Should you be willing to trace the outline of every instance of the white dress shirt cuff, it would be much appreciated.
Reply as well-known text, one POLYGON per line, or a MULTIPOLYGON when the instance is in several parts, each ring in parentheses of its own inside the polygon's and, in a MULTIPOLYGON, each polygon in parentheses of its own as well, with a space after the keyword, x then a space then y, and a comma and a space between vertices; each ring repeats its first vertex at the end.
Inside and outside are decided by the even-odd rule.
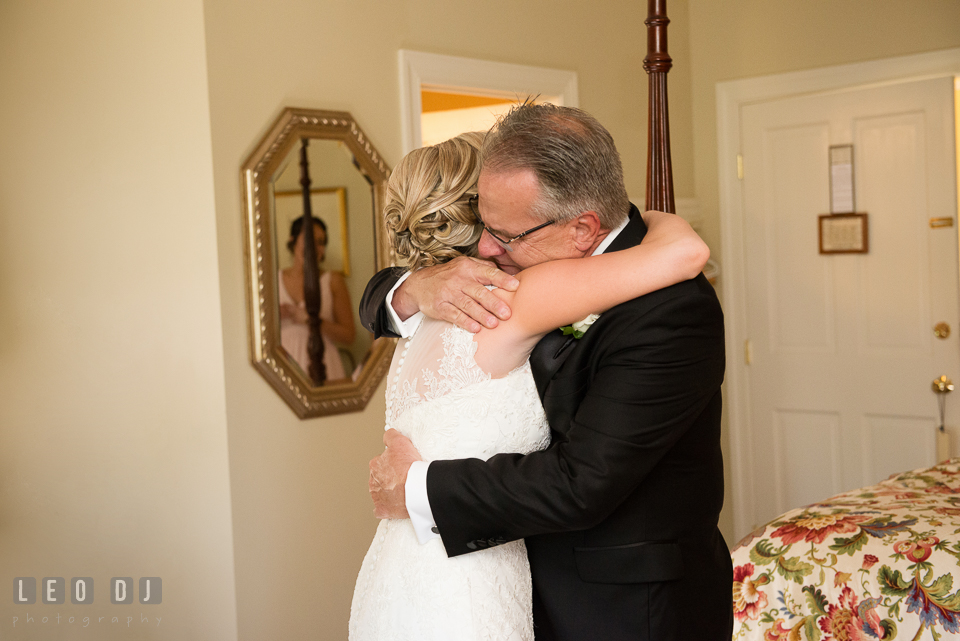
POLYGON ((405 486, 405 499, 406 507, 420 544, 424 544, 429 540, 440 538, 429 503, 427 492, 427 471, 429 463, 422 461, 415 461, 408 471, 405 486))
POLYGON ((397 282, 387 295, 385 301, 392 331, 404 339, 412 337, 422 320, 423 314, 418 312, 411 316, 405 321, 401 321, 398 316, 392 305, 392 301, 394 293, 409 276, 411 272, 406 272, 397 282))

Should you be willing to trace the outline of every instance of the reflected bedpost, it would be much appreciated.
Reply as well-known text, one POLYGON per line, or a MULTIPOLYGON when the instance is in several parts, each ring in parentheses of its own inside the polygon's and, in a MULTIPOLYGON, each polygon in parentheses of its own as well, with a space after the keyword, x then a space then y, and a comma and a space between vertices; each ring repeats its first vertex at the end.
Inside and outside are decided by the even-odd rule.
POLYGON ((327 377, 324 362, 324 353, 325 349, 321 334, 321 321, 319 316, 321 307, 321 294, 319 280, 319 269, 316 251, 310 187, 309 162, 307 153, 308 139, 305 137, 301 139, 300 162, 301 175, 300 180, 303 198, 303 228, 304 244, 303 293, 306 310, 308 314, 309 340, 307 349, 310 361, 308 374, 316 385, 322 385, 327 377))

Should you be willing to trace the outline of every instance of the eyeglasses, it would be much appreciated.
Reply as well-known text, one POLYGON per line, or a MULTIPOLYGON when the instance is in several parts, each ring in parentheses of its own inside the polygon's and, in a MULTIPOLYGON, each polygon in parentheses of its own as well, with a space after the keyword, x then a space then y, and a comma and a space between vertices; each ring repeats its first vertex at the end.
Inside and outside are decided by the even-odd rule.
POLYGON ((487 227, 480 216, 478 205, 478 196, 474 196, 469 200, 469 204, 473 213, 486 232, 508 251, 512 253, 513 249, 510 244, 522 238, 535 231, 553 224, 555 221, 549 221, 536 226, 521 233, 509 239, 504 239, 500 237, 487 227))

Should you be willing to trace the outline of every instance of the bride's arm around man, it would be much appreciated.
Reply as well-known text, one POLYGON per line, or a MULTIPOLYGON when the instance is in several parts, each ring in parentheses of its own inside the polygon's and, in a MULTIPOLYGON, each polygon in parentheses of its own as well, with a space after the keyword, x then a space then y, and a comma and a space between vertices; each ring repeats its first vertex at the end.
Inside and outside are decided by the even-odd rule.
MULTIPOLYGON (((724 371, 723 317, 715 293, 702 275, 623 303, 602 314, 578 339, 558 330, 543 338, 530 355, 531 366, 553 435, 550 448, 526 455, 500 454, 492 458, 421 462, 415 449, 399 433, 387 432, 385 453, 371 462, 371 491, 379 517, 406 518, 411 505, 420 537, 439 536, 451 557, 525 537, 534 583, 534 618, 538 639, 728 639, 732 628, 730 556, 716 525, 723 500, 723 471, 720 444, 721 385, 724 371)), ((480 256, 495 261, 501 272, 473 259, 459 259, 438 268, 419 270, 400 283, 390 272, 382 272, 370 283, 361 305, 361 319, 376 335, 400 333, 415 311, 442 317, 474 331, 509 317, 509 308, 483 285, 517 289, 516 273, 542 262, 621 250, 640 243, 647 231, 641 215, 627 200, 619 158, 608 131, 581 110, 527 104, 510 113, 485 139, 476 207, 485 229, 479 243, 480 256), (584 233, 582 219, 599 221, 584 233)))

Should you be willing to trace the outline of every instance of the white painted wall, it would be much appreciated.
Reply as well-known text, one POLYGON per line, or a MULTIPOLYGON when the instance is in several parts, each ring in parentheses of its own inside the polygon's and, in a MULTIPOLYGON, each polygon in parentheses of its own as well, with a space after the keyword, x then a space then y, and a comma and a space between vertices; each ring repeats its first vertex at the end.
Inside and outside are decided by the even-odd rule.
POLYGON ((7 591, 0 601, 0 639, 124 639, 231 640, 237 637, 224 372, 206 61, 201 0, 171 0, 161 4, 100 0, 81 3, 0 2, 0 279, 0 577, 7 591), (14 605, 9 592, 14 577, 94 577, 93 605, 14 605), (110 605, 108 581, 114 576, 159 576, 163 581, 162 605, 110 605))

